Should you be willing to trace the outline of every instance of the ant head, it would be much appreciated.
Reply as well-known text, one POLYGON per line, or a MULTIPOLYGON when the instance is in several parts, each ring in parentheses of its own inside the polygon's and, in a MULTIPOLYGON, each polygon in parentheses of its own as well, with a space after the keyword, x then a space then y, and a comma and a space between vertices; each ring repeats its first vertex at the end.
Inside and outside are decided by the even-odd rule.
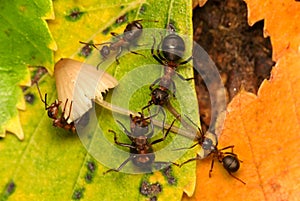
POLYGON ((162 48, 163 54, 166 59, 170 61, 177 61, 181 59, 184 53, 185 49, 185 44, 182 38, 179 36, 175 34, 170 34, 164 38, 162 44, 162 48))
POLYGON ((163 90, 159 88, 157 88, 153 90, 151 94, 152 98, 152 102, 156 105, 163 105, 167 102, 169 98, 169 94, 167 90, 163 90))
POLYGON ((137 20, 132 22, 127 25, 124 31, 124 39, 127 41, 133 41, 137 39, 137 38, 141 36, 143 27, 141 23, 139 22, 142 20, 137 20))
POLYGON ((100 53, 105 59, 107 56, 109 56, 110 52, 110 49, 108 45, 105 45, 101 48, 100 53))
POLYGON ((209 138, 205 137, 202 144, 202 148, 205 150, 210 152, 214 150, 215 148, 213 141, 209 138))
POLYGON ((52 119, 57 119, 58 114, 59 110, 59 105, 60 103, 56 100, 55 102, 50 105, 47 109, 48 117, 52 119))
POLYGON ((222 160, 223 166, 228 172, 233 173, 237 171, 240 167, 240 163, 238 159, 235 155, 229 154, 231 155, 226 155, 222 160))
POLYGON ((131 125, 130 123, 131 133, 133 137, 136 137, 143 136, 147 135, 147 134, 149 130, 149 126, 148 128, 149 123, 144 117, 143 115, 139 116, 132 116, 132 115, 130 116, 131 120, 131 125))

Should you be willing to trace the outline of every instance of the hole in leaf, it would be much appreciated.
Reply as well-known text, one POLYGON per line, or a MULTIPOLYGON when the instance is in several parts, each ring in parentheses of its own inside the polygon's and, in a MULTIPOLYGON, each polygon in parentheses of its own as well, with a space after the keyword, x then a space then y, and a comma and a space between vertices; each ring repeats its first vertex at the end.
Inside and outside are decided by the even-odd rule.
MULTIPOLYGON (((224 0, 226 1, 210 0, 203 7, 195 9, 193 13, 194 39, 197 43, 205 49, 219 70, 222 80, 228 93, 227 104, 242 88, 249 92, 256 94, 260 85, 264 79, 269 79, 271 70, 274 63, 271 58, 272 54, 272 49, 270 39, 263 37, 263 22, 261 21, 250 27, 247 21, 247 8, 245 2, 238 0, 224 0)), ((200 75, 195 72, 195 81, 200 111, 201 120, 204 125, 204 132, 210 124, 211 118, 211 102, 209 94, 205 85, 200 75)))

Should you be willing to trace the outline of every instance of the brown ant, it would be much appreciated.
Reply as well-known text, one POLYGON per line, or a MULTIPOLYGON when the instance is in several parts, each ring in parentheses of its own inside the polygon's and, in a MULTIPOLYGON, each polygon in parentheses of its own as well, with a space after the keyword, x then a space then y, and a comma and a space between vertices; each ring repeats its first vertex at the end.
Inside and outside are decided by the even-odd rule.
POLYGON ((192 56, 185 60, 180 62, 185 51, 185 44, 182 38, 176 34, 172 33, 167 36, 163 39, 161 41, 158 45, 156 50, 156 54, 155 55, 154 49, 156 41, 154 37, 153 36, 154 41, 153 45, 151 49, 151 53, 154 59, 164 66, 164 75, 153 82, 150 86, 150 90, 153 91, 153 87, 159 82, 159 88, 164 91, 168 89, 172 88, 172 92, 174 97, 175 95, 176 89, 174 81, 172 79, 175 74, 177 74, 181 79, 186 80, 190 80, 193 78, 186 79, 176 72, 177 67, 181 65, 185 64, 192 60, 192 56), (162 52, 161 54, 160 47, 162 48, 162 52))
MULTIPOLYGON (((232 174, 233 173, 237 172, 240 167, 240 162, 242 162, 243 161, 239 160, 237 154, 233 153, 233 151, 234 145, 229 146, 219 149, 218 150, 217 144, 218 146, 218 142, 216 142, 215 146, 213 140, 208 137, 206 137, 204 133, 202 131, 191 119, 187 117, 191 122, 194 125, 198 128, 198 132, 195 140, 198 142, 187 149, 191 149, 197 145, 201 146, 205 153, 209 153, 205 156, 208 156, 212 155, 212 159, 211 166, 209 173, 209 177, 211 177, 211 175, 213 168, 215 159, 219 161, 223 165, 224 169, 228 172, 230 176, 243 183, 243 184, 247 184, 246 183, 237 177, 232 174), (222 151, 227 150, 230 149, 232 150, 229 152, 224 152, 222 151)), ((179 165, 174 163, 176 165, 180 167, 187 163, 188 163, 195 160, 200 160, 204 158, 198 155, 194 158, 192 158, 186 161, 179 165)))
POLYGON ((114 134, 114 141, 117 145, 125 147, 130 148, 130 156, 116 169, 110 169, 103 173, 105 174, 112 171, 118 172, 130 161, 132 161, 134 165, 143 170, 151 171, 153 164, 163 164, 168 165, 172 162, 155 162, 155 154, 153 151, 152 145, 156 144, 165 140, 169 132, 175 121, 175 119, 163 137, 156 140, 150 142, 150 138, 153 136, 154 130, 154 126, 151 120, 152 116, 145 118, 143 114, 139 113, 140 116, 136 116, 130 115, 131 122, 130 125, 130 131, 128 131, 124 125, 120 121, 116 121, 123 127, 125 133, 131 141, 131 144, 122 143, 117 140, 117 136, 115 131, 111 130, 108 131, 114 134), (150 125, 150 130, 149 128, 150 125))
POLYGON ((130 46, 132 45, 136 45, 136 40, 141 36, 143 28, 142 24, 140 22, 144 20, 135 20, 127 25, 122 35, 120 35, 114 32, 111 32, 111 35, 117 37, 118 40, 114 42, 108 42, 97 44, 82 42, 80 41, 81 44, 89 45, 92 46, 100 51, 100 53, 104 60, 97 65, 97 67, 106 59, 108 58, 111 53, 111 51, 117 52, 115 59, 117 63, 118 64, 119 64, 119 60, 118 59, 122 52, 125 47, 131 53, 139 55, 144 56, 144 55, 138 53, 130 50, 130 46), (96 47, 99 45, 103 45, 103 46, 100 50, 96 47))
MULTIPOLYGON (((181 37, 173 33, 172 33, 167 36, 161 40, 157 47, 155 55, 154 49, 156 42, 155 38, 153 37, 154 41, 151 49, 151 53, 154 59, 158 61, 164 68, 164 75, 156 80, 150 85, 151 95, 151 99, 146 106, 142 108, 142 111, 152 105, 166 106, 171 113, 179 120, 182 121, 180 114, 171 106, 170 101, 169 102, 171 90, 174 98, 175 96, 176 88, 174 82, 172 78, 176 73, 182 80, 189 80, 194 78, 186 79, 176 72, 177 67, 184 64, 188 63, 192 58, 192 57, 180 62, 185 51, 185 43, 181 37), (155 89, 154 87, 158 82, 158 85, 155 89), (162 54, 160 49, 162 46, 162 54)), ((164 117, 165 115, 164 111, 160 109, 163 113, 164 117)), ((189 124, 184 123, 184 126, 187 126, 189 124)))
POLYGON ((60 116, 61 117, 58 117, 59 109, 59 107, 62 102, 56 99, 54 103, 53 103, 49 106, 47 102, 47 92, 45 95, 45 99, 43 100, 40 90, 38 86, 38 83, 36 82, 37 87, 41 101, 45 104, 45 110, 47 110, 48 116, 49 118, 53 119, 53 126, 62 128, 66 130, 71 131, 75 134, 76 130, 74 122, 68 123, 68 120, 70 116, 72 107, 72 102, 71 102, 68 116, 67 117, 66 119, 64 116, 66 107, 68 100, 68 98, 65 103, 64 108, 60 116))

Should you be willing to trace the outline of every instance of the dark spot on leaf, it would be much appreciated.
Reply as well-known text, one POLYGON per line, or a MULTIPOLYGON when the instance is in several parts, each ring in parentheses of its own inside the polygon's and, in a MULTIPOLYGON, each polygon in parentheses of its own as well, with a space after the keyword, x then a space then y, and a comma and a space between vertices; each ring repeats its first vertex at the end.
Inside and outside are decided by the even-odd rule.
POLYGON ((72 199, 75 200, 81 200, 79 199, 83 198, 83 196, 84 188, 78 188, 80 189, 76 189, 73 194, 72 199))
POLYGON ((162 185, 157 182, 153 184, 150 183, 146 181, 143 181, 141 184, 140 189, 140 193, 143 195, 148 196, 146 197, 156 198, 156 195, 160 193, 162 190, 162 185))
POLYGON ((102 34, 106 35, 110 32, 110 28, 109 27, 105 29, 102 31, 102 34))
POLYGON ((120 6, 120 9, 124 9, 125 6, 121 5, 123 6, 120 6))
POLYGON ((124 16, 119 17, 116 21, 117 24, 121 24, 127 21, 128 19, 126 14, 122 15, 124 16))
POLYGON ((165 176, 168 182, 169 183, 167 184, 174 185, 178 182, 177 181, 173 174, 171 166, 169 166, 163 169, 162 170, 163 175, 165 176))
POLYGON ((25 101, 30 104, 33 104, 35 97, 32 93, 29 93, 25 95, 25 101))
POLYGON ((87 164, 87 168, 89 172, 94 173, 97 167, 96 166, 95 162, 93 161, 89 161, 87 164))
POLYGON ((85 57, 85 58, 89 56, 92 52, 93 49, 91 45, 87 44, 83 46, 80 51, 79 55, 85 57))
POLYGON ((68 11, 66 16, 64 17, 68 20, 74 22, 78 20, 83 16, 84 12, 80 11, 80 9, 78 8, 74 8, 72 9, 69 11, 68 11))
POLYGON ((7 186, 6 191, 8 194, 12 194, 15 190, 16 186, 14 182, 12 181, 8 183, 7 186))
POLYGON ((157 197, 155 196, 154 196, 150 198, 150 201, 157 201, 157 197))
POLYGON ((93 174, 91 173, 86 173, 85 178, 86 183, 91 183, 93 179, 93 174))
POLYGON ((144 5, 142 5, 139 11, 140 14, 144 14, 146 10, 146 6, 144 5))
POLYGON ((15 192, 16 187, 16 183, 15 185, 14 181, 11 181, 7 183, 4 190, 2 194, 0 194, 0 198, 1 197, 3 198, 1 199, 0 200, 5 200, 11 195, 15 192))

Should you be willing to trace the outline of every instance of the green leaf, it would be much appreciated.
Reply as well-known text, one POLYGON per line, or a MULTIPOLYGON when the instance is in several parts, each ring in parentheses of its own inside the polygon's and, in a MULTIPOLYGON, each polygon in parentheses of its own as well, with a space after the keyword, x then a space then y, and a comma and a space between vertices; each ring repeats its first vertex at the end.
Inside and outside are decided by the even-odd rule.
MULTIPOLYGON (((139 193, 142 182, 159 183, 162 187, 162 192, 157 194, 158 200, 181 200, 183 190, 190 195, 193 193, 196 178, 195 171, 195 163, 191 163, 181 168, 173 166, 170 172, 157 171, 150 174, 130 174, 113 172, 103 175, 109 168, 116 168, 129 156, 128 149, 111 149, 110 147, 118 148, 113 141, 113 136, 107 129, 112 129, 117 133, 119 142, 131 143, 115 120, 120 121, 129 129, 129 118, 115 114, 97 105, 96 109, 99 122, 94 127, 90 125, 79 134, 81 139, 69 132, 52 126, 52 120, 48 118, 44 105, 39 99, 36 88, 31 88, 25 93, 33 93, 35 98, 33 104, 27 103, 27 111, 21 114, 21 120, 26 136, 24 143, 19 143, 15 138, 8 138, 0 143, 0 160, 7 162, 0 165, 0 176, 2 192, 2 200, 71 200, 147 200, 151 198, 139 193), (124 151, 120 156, 120 150, 124 151)), ((92 54, 86 58, 81 53, 83 45, 79 41, 100 43, 111 40, 110 31, 122 33, 127 23, 114 23, 119 17, 126 15, 128 22, 139 19, 143 19, 142 23, 145 29, 150 28, 158 28, 163 29, 170 21, 174 24, 178 33, 189 36, 185 39, 187 45, 186 58, 191 54, 192 35, 191 14, 191 2, 181 1, 149 1, 114 1, 100 2, 95 0, 86 1, 82 4, 75 1, 62 1, 56 0, 54 6, 56 19, 48 23, 59 49, 55 54, 55 60, 65 57, 79 59, 97 66, 101 59, 98 51, 92 50, 92 54)), ((114 57, 110 58, 100 67, 105 69, 116 77, 121 84, 107 95, 106 99, 116 105, 138 112, 150 99, 149 84, 162 75, 162 69, 152 57, 149 48, 153 43, 152 31, 137 43, 143 45, 136 50, 145 56, 135 55, 124 51, 124 55, 120 57, 120 64, 116 65, 114 57)), ((198 115, 197 103, 193 85, 176 78, 175 82, 177 87, 176 99, 172 99, 172 103, 178 111, 189 116, 193 119, 197 119, 198 115)), ((179 152, 174 151, 174 148, 188 147, 193 141, 171 133, 164 142, 153 145, 154 151, 162 151, 156 154, 156 160, 168 162, 176 159, 179 152)), ((42 93, 48 93, 49 103, 53 103, 56 97, 54 78, 47 76, 39 82, 42 93)), ((193 76, 193 68, 189 65, 185 65, 177 71, 188 79, 193 76)), ((196 155, 191 149, 180 158, 181 162, 196 155)), ((162 135, 160 128, 155 127, 155 140, 162 135)), ((175 118, 167 112, 167 122, 169 123, 175 118)), ((123 168, 129 172, 133 165, 129 163, 123 168)), ((154 33, 156 40, 160 41, 160 32, 154 33)), ((92 115, 88 122, 93 122, 92 115)), ((180 125, 176 121, 176 126, 180 125)))
POLYGON ((49 19, 52 13, 51 1, 20 1, 14 1, 2 0, 0 8, 0 72, 1 76, 0 87, 0 102, 1 106, 0 115, 0 137, 4 137, 6 130, 15 133, 19 139, 23 139, 23 132, 20 124, 19 113, 16 106, 20 109, 25 109, 23 94, 19 85, 30 85, 30 77, 27 65, 43 65, 51 69, 53 66, 52 49, 56 48, 51 37, 46 23, 44 19, 49 19))

